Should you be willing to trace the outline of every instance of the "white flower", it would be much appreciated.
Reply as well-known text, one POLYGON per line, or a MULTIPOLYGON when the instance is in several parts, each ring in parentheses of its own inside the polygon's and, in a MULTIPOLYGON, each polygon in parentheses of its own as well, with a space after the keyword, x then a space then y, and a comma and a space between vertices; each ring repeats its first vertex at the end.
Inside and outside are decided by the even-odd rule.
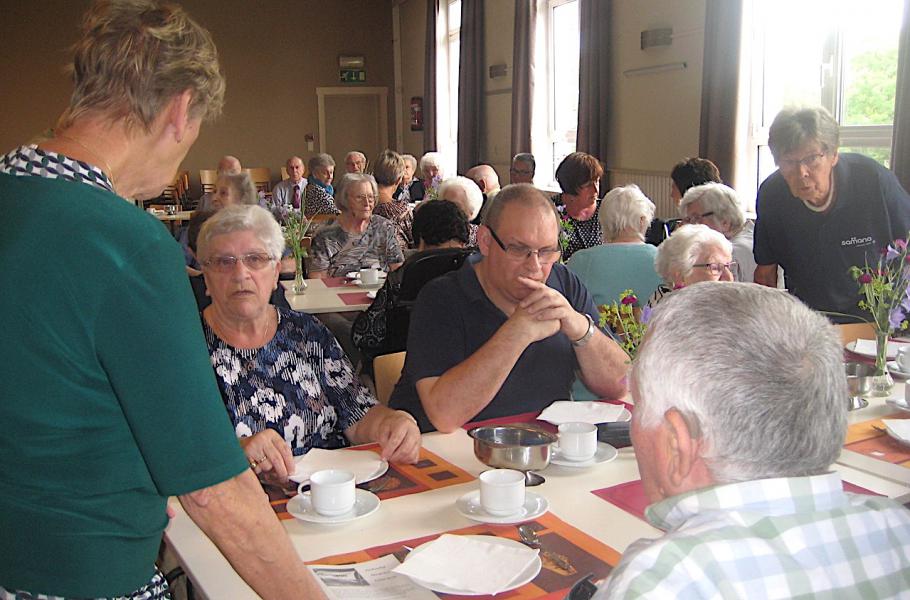
POLYGON ((239 438, 251 437, 253 434, 252 429, 244 422, 238 422, 235 428, 235 435, 239 438))
POLYGON ((353 381, 353 373, 346 365, 344 360, 336 359, 326 358, 324 364, 326 372, 328 385, 338 388, 344 389, 351 385, 353 381))
POLYGON ((284 429, 284 440, 293 448, 300 448, 305 447, 308 435, 305 429, 305 425, 303 419, 297 414, 293 414, 288 420, 288 422, 284 429))
POLYGON ((240 375, 241 367, 240 362, 229 349, 216 349, 211 358, 212 364, 216 372, 228 385, 235 385, 240 375))
POLYGON ((286 401, 282 394, 277 393, 270 388, 264 388, 256 391, 250 399, 253 410, 259 414, 262 418, 269 422, 278 422, 284 413, 286 405, 286 401))

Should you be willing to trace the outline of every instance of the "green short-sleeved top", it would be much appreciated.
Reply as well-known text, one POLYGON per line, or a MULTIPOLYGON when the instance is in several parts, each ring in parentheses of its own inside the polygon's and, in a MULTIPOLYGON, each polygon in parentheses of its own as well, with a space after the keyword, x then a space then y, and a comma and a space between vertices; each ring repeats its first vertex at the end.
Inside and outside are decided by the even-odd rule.
POLYGON ((0 586, 65 596, 113 596, 131 592, 149 581, 166 520, 166 497, 206 487, 233 477, 248 467, 219 396, 179 246, 159 221, 113 194, 83 182, 0 174, 0 394, 0 586))

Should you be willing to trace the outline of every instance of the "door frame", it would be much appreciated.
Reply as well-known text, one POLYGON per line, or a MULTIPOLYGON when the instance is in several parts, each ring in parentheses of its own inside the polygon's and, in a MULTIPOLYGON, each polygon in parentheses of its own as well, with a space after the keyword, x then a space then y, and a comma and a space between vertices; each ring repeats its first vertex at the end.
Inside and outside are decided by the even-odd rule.
POLYGON ((326 152, 326 130, 325 99, 329 96, 374 96, 378 98, 379 104, 380 119, 379 123, 381 148, 389 148, 388 113, 388 88, 381 86, 366 86, 350 87, 335 86, 331 87, 316 87, 318 111, 319 139, 320 153, 326 152))

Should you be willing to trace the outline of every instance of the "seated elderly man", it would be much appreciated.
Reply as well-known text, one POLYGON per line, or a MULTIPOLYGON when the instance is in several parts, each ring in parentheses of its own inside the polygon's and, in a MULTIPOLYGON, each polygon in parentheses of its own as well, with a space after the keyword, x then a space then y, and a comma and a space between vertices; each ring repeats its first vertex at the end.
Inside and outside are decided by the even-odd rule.
POLYGON ((868 157, 850 153, 839 154, 839 126, 824 108, 784 109, 776 117, 769 130, 769 147, 779 169, 763 182, 758 192, 754 247, 756 263, 755 282, 771 286, 777 285, 777 264, 784 268, 788 290, 812 308, 831 313, 833 320, 857 320, 851 314, 868 320, 868 314, 858 308, 858 287, 848 271, 851 266, 862 267, 877 260, 879 251, 895 239, 906 238, 910 225, 910 198, 892 172, 868 157))
POLYGON ((665 297, 675 290, 703 281, 733 281, 733 271, 737 265, 732 259, 732 244, 721 234, 705 225, 695 224, 684 226, 678 229, 659 247, 655 260, 655 269, 664 282, 660 284, 648 300, 648 305, 653 307, 665 297))
POLYGON ((304 164, 302 159, 297 156, 293 156, 286 161, 286 170, 289 178, 276 184, 272 190, 272 203, 276 209, 282 208, 287 209, 300 209, 304 192, 307 185, 307 181, 304 177, 304 164))
POLYGON ((466 177, 458 176, 444 180, 438 187, 438 199, 454 203, 464 212, 469 222, 469 246, 476 246, 478 226, 476 222, 480 217, 484 201, 479 187, 471 180, 466 177))
POLYGON ((473 167, 466 172, 465 176, 475 182, 481 191, 483 196, 483 203, 479 217, 472 222, 475 224, 480 224, 480 220, 490 202, 493 200, 500 190, 500 184, 498 175, 494 169, 488 164, 480 164, 473 167))
POLYGON ((523 183, 534 184, 533 180, 536 172, 536 162, 532 153, 519 153, 513 157, 510 168, 510 183, 523 183))
POLYGON ((636 403, 631 424, 633 443, 644 489, 651 503, 645 517, 666 534, 657 539, 640 540, 630 545, 597 598, 904 598, 910 588, 910 511, 888 498, 844 493, 840 476, 830 468, 840 452, 847 431, 846 392, 840 335, 824 318, 787 294, 747 283, 702 283, 673 294, 655 311, 631 372, 631 391, 636 403))
POLYGON ((725 236, 732 243, 732 257, 736 264, 733 274, 736 281, 752 283, 756 266, 753 255, 753 244, 754 222, 747 219, 736 191, 728 186, 718 183, 709 183, 690 188, 683 197, 679 205, 679 212, 686 224, 704 224, 725 236))
POLYGON ((506 186, 492 205, 477 235, 482 260, 467 260, 460 269, 430 281, 421 291, 411 317, 404 371, 389 401, 392 407, 407 410, 417 417, 422 430, 452 431, 467 422, 543 409, 554 400, 567 398, 576 370, 590 389, 600 397, 619 397, 625 393, 626 353, 594 325, 598 315, 590 295, 578 279, 557 261, 560 255, 558 215, 546 196, 526 183, 506 186))
POLYGON ((345 158, 345 173, 364 173, 365 171, 367 162, 366 157, 362 152, 356 151, 350 151, 345 158))

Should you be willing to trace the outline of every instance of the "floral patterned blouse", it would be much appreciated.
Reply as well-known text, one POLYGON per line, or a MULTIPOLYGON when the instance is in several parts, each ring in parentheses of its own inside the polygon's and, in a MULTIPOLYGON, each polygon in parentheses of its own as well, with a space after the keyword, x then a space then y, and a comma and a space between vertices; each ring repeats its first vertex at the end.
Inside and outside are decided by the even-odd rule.
POLYGON ((561 218, 569 227, 563 227, 568 239, 568 243, 562 254, 562 260, 567 261, 576 251, 592 247, 601 244, 602 232, 599 220, 599 212, 602 200, 598 198, 596 202, 596 210, 592 217, 585 221, 579 221, 567 214, 566 206, 562 198, 562 193, 553 198, 554 203, 561 218))
POLYGON ((290 446, 294 455, 303 455, 312 447, 330 449, 349 446, 343 431, 363 418, 377 402, 355 375, 354 368, 329 330, 315 318, 307 314, 278 308, 278 327, 274 338, 260 349, 238 349, 221 340, 203 318, 205 337, 221 394, 238 437, 246 437, 269 428, 276 430, 290 446))
POLYGON ((398 199, 390 202, 376 204, 373 213, 389 220, 396 226, 396 232, 402 251, 406 250, 414 246, 412 234, 413 214, 408 202, 403 200, 398 199))
POLYGON ((311 181, 305 186, 304 203, 304 217, 311 218, 317 214, 339 214, 339 211, 335 204, 332 196, 322 187, 311 181))
POLYGON ((358 235, 347 233, 338 222, 320 229, 313 239, 311 248, 310 271, 326 271, 329 277, 344 276, 348 273, 377 264, 382 270, 389 271, 391 265, 403 263, 404 256, 397 238, 395 225, 387 219, 374 214, 364 232, 358 235))

